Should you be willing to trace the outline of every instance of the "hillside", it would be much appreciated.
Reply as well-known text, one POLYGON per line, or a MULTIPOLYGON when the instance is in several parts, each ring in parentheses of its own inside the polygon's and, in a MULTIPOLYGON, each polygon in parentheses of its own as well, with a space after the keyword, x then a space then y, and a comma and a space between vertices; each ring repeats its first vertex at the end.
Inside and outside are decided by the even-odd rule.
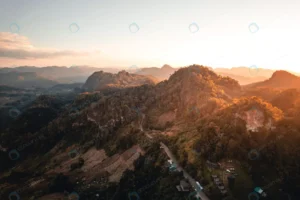
MULTIPOLYGON (((251 147, 252 144, 247 141, 250 138, 257 137, 259 134, 263 139, 268 135, 261 135, 263 129, 271 130, 272 126, 283 117, 282 111, 272 106, 271 104, 264 102, 258 98, 254 97, 252 98, 244 98, 236 100, 231 104, 215 113, 215 114, 197 121, 196 123, 198 127, 191 142, 186 140, 187 147, 181 147, 185 149, 192 148, 194 149, 189 153, 196 151, 197 153, 214 162, 221 160, 225 156, 234 157, 240 160, 247 159, 247 153, 253 146, 251 147)), ((190 134, 186 137, 189 138, 190 134)))
POLYGON ((118 89, 132 87, 136 87, 145 84, 154 84, 158 81, 153 78, 141 75, 131 74, 125 71, 122 71, 116 74, 107 73, 102 71, 100 71, 94 73, 90 76, 82 87, 84 89, 88 91, 98 91, 108 89, 118 89))
MULTIPOLYGON (((20 156, 17 161, 11 161, 4 150, 0 150, 0 162, 6 164, 1 166, 0 183, 0 187, 5 196, 23 185, 15 177, 21 177, 30 183, 36 179, 43 180, 41 184, 25 189, 22 193, 22 197, 30 199, 34 196, 46 200, 63 194, 65 190, 69 192, 77 191, 82 199, 97 199, 96 195, 119 199, 126 199, 129 191, 135 191, 156 180, 154 187, 141 195, 141 199, 186 199, 188 194, 178 192, 175 187, 183 177, 181 173, 164 172, 167 157, 160 147, 160 142, 164 142, 176 156, 180 165, 205 187, 204 191, 211 200, 221 199, 221 195, 213 189, 213 183, 210 176, 215 173, 223 173, 207 167, 206 162, 224 163, 228 159, 233 160, 240 175, 234 188, 230 192, 238 199, 246 199, 253 185, 265 185, 282 173, 297 175, 296 167, 299 163, 299 132, 300 128, 295 119, 285 119, 283 111, 270 103, 258 97, 239 97, 245 92, 236 80, 218 75, 205 66, 193 65, 179 69, 171 75, 169 79, 156 84, 147 77, 122 71, 116 74, 97 72, 90 76, 84 87, 93 91, 79 94, 72 102, 59 100, 51 96, 39 98, 36 102, 15 121, 22 130, 15 129, 11 127, 1 134, 1 148, 10 150, 18 149, 20 156), (46 113, 49 117, 34 126, 35 115, 46 113), (260 149, 260 154, 255 162, 249 155, 253 149, 260 149), (108 88, 119 88, 108 93, 101 92, 108 88), (156 161, 146 164, 146 160, 151 158, 156 161), (28 116, 28 122, 21 116, 28 116), (273 141, 280 136, 284 139, 273 141), (46 108, 49 112, 39 112, 46 108), (76 156, 69 156, 71 151, 76 156), (267 178, 262 180, 262 174, 267 178), (281 158, 274 160, 277 155, 281 158), (286 141, 289 145, 283 145, 286 141), (32 188, 35 192, 33 196, 32 188)), ((278 190, 269 191, 270 198, 277 196, 278 190)), ((298 190, 285 183, 281 183, 292 191, 298 190)))
POLYGON ((270 102, 275 106, 279 108, 285 112, 288 116, 297 116, 297 113, 299 116, 299 113, 296 112, 300 110, 300 90, 298 89, 286 89, 288 90, 284 90, 274 97, 270 102))
POLYGON ((178 119, 193 115, 192 110, 198 110, 203 115, 210 113, 225 105, 230 99, 230 95, 233 95, 235 92, 240 91, 240 87, 237 82, 231 79, 218 76, 213 72, 202 66, 193 65, 188 68, 182 68, 175 72, 169 79, 170 80, 158 83, 155 87, 151 85, 136 88, 133 90, 128 90, 122 91, 118 94, 112 95, 106 101, 101 103, 105 105, 99 105, 88 111, 90 117, 97 121, 109 116, 114 115, 120 121, 122 117, 126 120, 128 114, 129 120, 132 116, 132 110, 138 109, 146 115, 147 126, 157 129, 163 129, 175 120, 178 119), (104 104, 110 102, 108 107, 104 104), (102 110, 105 106, 106 111, 102 110))
POLYGON ((270 78, 266 80, 261 82, 255 83, 245 86, 247 88, 251 88, 266 87, 283 89, 294 88, 300 88, 300 77, 297 76, 290 73, 286 71, 281 70, 273 73, 273 74, 270 78))
POLYGON ((57 117, 61 111, 63 106, 68 103, 70 103, 70 100, 64 99, 57 96, 51 96, 41 95, 25 108, 21 114, 17 117, 15 121, 13 121, 11 129, 8 131, 14 135, 20 135, 30 133, 34 133, 45 126, 51 121, 57 117))

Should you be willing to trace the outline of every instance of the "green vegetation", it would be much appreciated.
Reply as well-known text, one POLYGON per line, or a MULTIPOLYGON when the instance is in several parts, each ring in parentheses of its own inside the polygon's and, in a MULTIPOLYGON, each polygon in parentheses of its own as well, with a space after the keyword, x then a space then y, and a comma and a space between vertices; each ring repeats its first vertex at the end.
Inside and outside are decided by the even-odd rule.
MULTIPOLYGON (((280 183, 284 190, 291 193, 299 191, 299 160, 300 127, 299 123, 300 109, 300 98, 299 91, 294 89, 287 90, 254 88, 243 88, 233 79, 219 76, 204 66, 194 65, 187 68, 178 69, 167 81, 160 82, 156 85, 144 85, 137 87, 88 93, 83 93, 72 99, 68 97, 43 95, 27 107, 19 118, 11 122, 1 133, 1 145, 13 149, 43 135, 44 137, 29 145, 20 152, 19 169, 26 180, 36 172, 36 176, 40 176, 46 172, 45 168, 51 161, 53 157, 59 157, 61 153, 72 146, 80 146, 83 152, 92 147, 99 149, 104 149, 107 156, 112 156, 117 153, 121 153, 135 145, 139 145, 146 154, 134 162, 134 171, 126 171, 118 184, 110 183, 100 187, 87 188, 79 193, 83 199, 96 199, 95 194, 110 198, 121 199, 126 199, 129 192, 140 191, 140 199, 186 199, 187 194, 178 192, 175 186, 184 178, 181 173, 168 173, 164 164, 168 158, 162 153, 159 143, 161 141, 167 144, 178 160, 181 166, 203 185, 208 196, 213 200, 221 198, 219 191, 213 183, 211 178, 211 174, 223 174, 223 169, 208 169, 207 160, 216 163, 231 160, 237 161, 236 171, 239 175, 234 188, 228 193, 238 199, 247 199, 248 193, 252 191, 254 186, 261 185, 268 185, 270 181, 282 177, 286 178, 278 184, 273 184, 276 189, 280 183), (248 155, 251 149, 256 149, 260 152, 256 160, 249 159, 248 155), (287 177, 295 177, 292 184, 288 183, 287 177), (147 158, 152 158, 150 165, 146 163, 147 158)), ((45 193, 58 192, 63 192, 62 189, 74 190, 71 180, 84 164, 83 158, 79 158, 77 162, 70 166, 70 176, 59 174, 51 175, 49 190, 45 193)), ((5 175, 0 181, 16 180, 16 174, 6 172, 15 165, 10 161, 6 152, 0 151, 1 170, 5 175)), ((277 193, 270 187, 270 197, 276 199, 277 193)), ((62 159, 57 159, 54 164, 59 166, 62 159)), ((9 191, 6 187, 5 192, 9 191)))

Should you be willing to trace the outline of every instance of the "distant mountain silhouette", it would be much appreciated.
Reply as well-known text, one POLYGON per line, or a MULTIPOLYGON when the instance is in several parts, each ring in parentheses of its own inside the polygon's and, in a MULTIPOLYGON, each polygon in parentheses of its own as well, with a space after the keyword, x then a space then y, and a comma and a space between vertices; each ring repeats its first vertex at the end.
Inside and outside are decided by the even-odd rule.
POLYGON ((0 85, 5 85, 14 87, 25 88, 29 88, 33 87, 37 88, 46 88, 51 87, 59 83, 53 80, 50 80, 44 77, 40 76, 36 73, 32 72, 9 72, 7 73, 0 73, 0 85))
MULTIPOLYGON (((227 76, 238 81, 240 85, 244 85, 261 81, 265 80, 271 76, 274 71, 275 70, 263 69, 259 69, 256 74, 252 74, 250 73, 250 69, 247 67, 235 67, 230 69, 224 68, 220 68, 212 69, 214 68, 207 68, 222 76, 227 76)), ((134 73, 144 75, 151 75, 155 77, 160 81, 165 80, 169 78, 171 74, 172 74, 179 69, 178 68, 174 68, 169 65, 166 64, 160 68, 158 67, 142 68, 137 71, 138 72, 132 72, 134 73)))
POLYGON ((116 68, 100 68, 84 66, 71 66, 73 67, 57 66, 38 67, 30 66, 19 66, 21 67, 11 68, 0 68, 0 75, 1 73, 14 72, 33 72, 39 75, 49 79, 57 81, 61 83, 68 83, 85 82, 88 77, 93 73, 101 70, 106 72, 117 73, 119 70, 116 68))
POLYGON ((273 73, 272 77, 264 81, 256 83, 251 84, 245 87, 248 87, 246 88, 261 87, 268 87, 285 89, 292 88, 300 88, 300 77, 294 75, 286 71, 280 70, 273 73))
POLYGON ((178 69, 174 68, 173 68, 169 65, 165 64, 160 68, 156 67, 146 68, 142 68, 136 72, 135 72, 136 74, 145 75, 150 75, 156 78, 160 81, 168 79, 170 76, 172 74, 178 69))
POLYGON ((119 89, 123 88, 134 87, 146 84, 154 84, 158 82, 155 78, 141 75, 133 74, 131 74, 125 71, 121 71, 117 74, 108 73, 101 71, 93 73, 86 81, 82 88, 88 91, 97 91, 107 89, 119 89))
POLYGON ((13 91, 22 91, 22 89, 18 88, 5 85, 0 85, 0 92, 6 91, 10 91, 8 92, 13 91))
POLYGON ((251 70, 251 68, 247 67, 234 67, 232 68, 217 68, 213 69, 215 72, 220 73, 226 73, 230 74, 235 75, 246 77, 263 77, 267 78, 271 77, 271 76, 275 70, 266 69, 262 68, 258 68, 257 72, 254 74, 250 72, 251 70))
POLYGON ((238 81, 240 85, 245 85, 261 81, 263 81, 267 79, 266 77, 258 76, 251 77, 238 75, 228 73, 224 72, 215 72, 218 74, 222 76, 227 76, 238 81))

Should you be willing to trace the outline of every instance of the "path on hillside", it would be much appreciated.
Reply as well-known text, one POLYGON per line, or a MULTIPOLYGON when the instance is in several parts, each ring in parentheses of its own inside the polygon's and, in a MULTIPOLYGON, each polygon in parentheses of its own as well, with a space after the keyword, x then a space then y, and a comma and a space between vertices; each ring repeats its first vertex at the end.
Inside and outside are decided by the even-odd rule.
MULTIPOLYGON (((181 172, 182 171, 185 178, 188 179, 189 183, 194 187, 192 188, 198 188, 198 184, 197 186, 195 179, 192 178, 178 163, 175 157, 170 150, 164 143, 160 142, 161 148, 163 148, 165 152, 168 156, 176 165, 177 170, 181 172)), ((209 199, 205 194, 203 191, 196 191, 196 196, 201 198, 201 200, 209 200, 209 199)), ((145 117, 145 114, 142 113, 142 119, 140 125, 140 129, 143 133, 144 131, 144 130, 142 126, 143 121, 145 117)), ((152 139, 152 138, 149 134, 145 133, 148 138, 152 139)))
POLYGON ((143 133, 144 131, 143 126, 142 126, 145 116, 146 115, 142 113, 142 119, 140 123, 140 129, 143 133))
MULTIPOLYGON (((171 160, 176 164, 176 167, 178 171, 182 171, 185 178, 188 179, 189 183, 195 188, 199 188, 198 187, 195 180, 179 165, 175 157, 170 150, 164 143, 160 142, 161 148, 163 148, 166 153, 171 160)), ((198 195, 201 199, 202 200, 209 200, 209 199, 205 194, 203 191, 197 191, 197 197, 198 195)))

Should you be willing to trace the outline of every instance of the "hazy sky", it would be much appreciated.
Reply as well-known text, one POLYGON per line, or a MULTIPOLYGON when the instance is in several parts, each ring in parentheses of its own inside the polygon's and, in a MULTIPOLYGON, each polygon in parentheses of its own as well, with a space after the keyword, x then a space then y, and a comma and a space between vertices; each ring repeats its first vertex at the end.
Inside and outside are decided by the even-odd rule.
POLYGON ((256 66, 266 68, 290 70, 300 72, 300 62, 298 58, 300 42, 300 0, 179 0, 78 0, 0 0, 0 66, 33 65, 37 66, 60 65, 89 65, 99 67, 127 67, 135 64, 140 67, 161 66, 166 63, 174 67, 195 64, 201 64, 216 67, 256 66))

